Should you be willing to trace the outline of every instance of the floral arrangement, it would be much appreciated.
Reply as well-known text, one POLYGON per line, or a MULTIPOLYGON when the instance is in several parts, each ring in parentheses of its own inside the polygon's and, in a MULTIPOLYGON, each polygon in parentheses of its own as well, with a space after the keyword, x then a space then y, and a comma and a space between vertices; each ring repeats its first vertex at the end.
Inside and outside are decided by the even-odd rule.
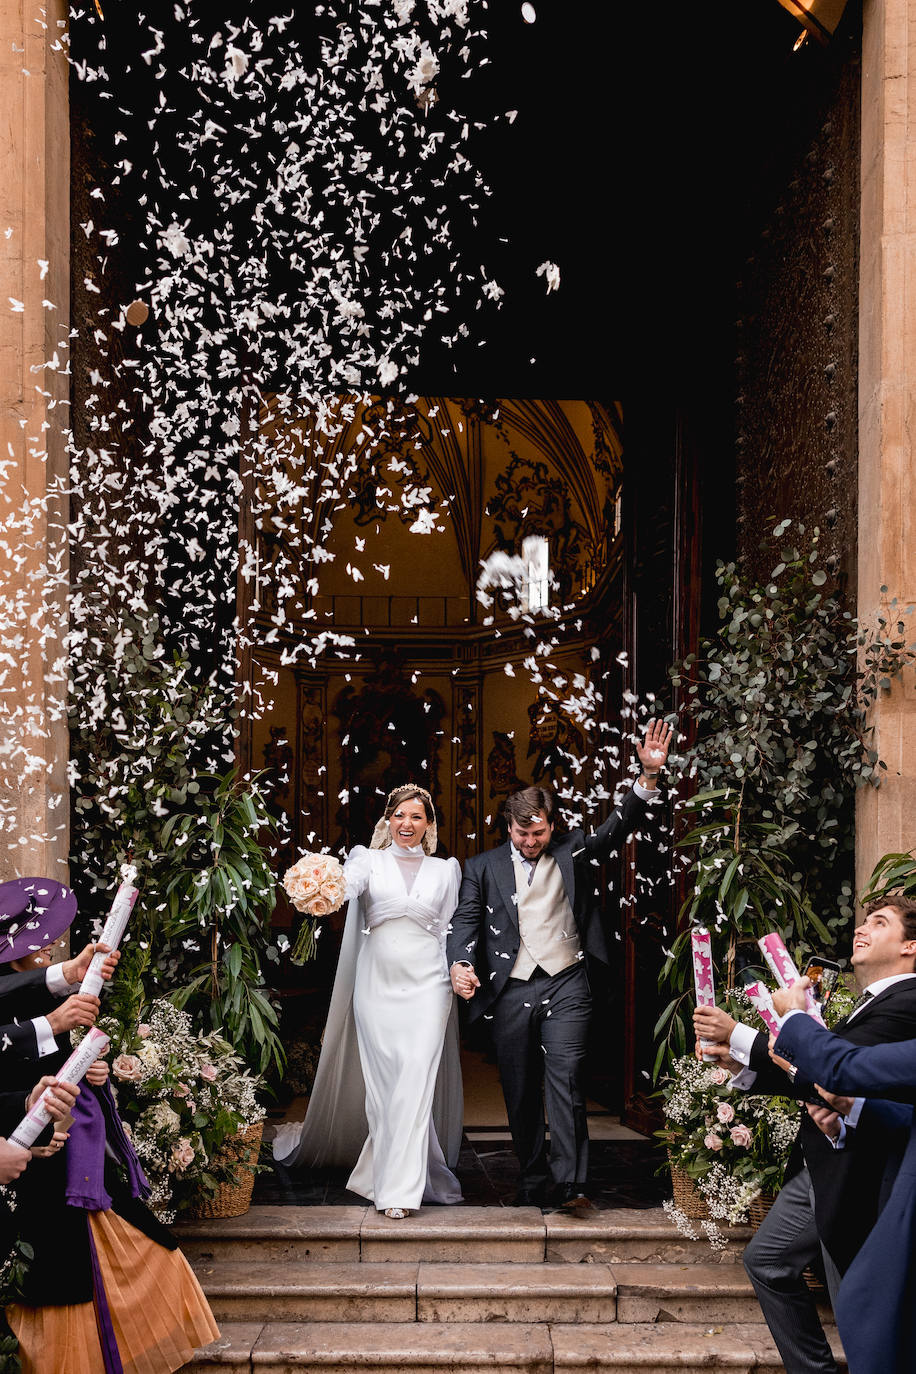
POLYGON ((305 916, 299 931, 291 956, 293 963, 302 964, 314 956, 320 928, 318 920, 339 909, 345 898, 345 879, 342 865, 333 855, 308 853, 287 870, 283 879, 283 886, 295 909, 305 916))
POLYGON ((749 1205, 762 1193, 776 1193, 781 1186, 788 1157, 799 1127, 799 1108, 793 1099, 729 1091, 729 1071, 717 1064, 702 1063, 691 1055, 676 1060, 662 1089, 667 1128, 655 1134, 667 1144, 670 1161, 687 1172, 702 1193, 715 1220, 736 1224, 747 1220, 749 1205))
POLYGON ((234 1178, 235 1165, 221 1166, 218 1157, 221 1147, 242 1130, 264 1119, 266 1114, 256 1095, 263 1080, 249 1073, 240 1057, 218 1032, 195 1033, 190 1016, 165 998, 152 1002, 148 1020, 131 1030, 103 1018, 100 1024, 111 1037, 116 1052, 110 1068, 120 1114, 153 1190, 148 1203, 163 1222, 172 1222, 178 1212, 199 1200, 201 1193, 215 1194, 221 1181, 234 1178))
MULTIPOLYGON (((666 1143, 670 1162, 686 1171, 706 1200, 712 1220, 736 1225, 747 1220, 751 1203, 762 1194, 776 1194, 782 1185, 786 1166, 800 1123, 800 1106, 794 1098, 730 1091, 730 1072, 717 1063, 703 1063, 691 1055, 676 1059, 662 1089, 666 1127, 655 1135, 666 1143)), ((831 1027, 852 1009, 855 999, 852 991, 840 983, 824 1009, 825 1021, 831 1027)), ((749 999, 740 989, 733 995, 741 1014, 751 1010, 749 999)), ((686 1219, 670 1204, 666 1206, 681 1230, 686 1219)), ((717 1245, 715 1224, 709 1238, 717 1245)))

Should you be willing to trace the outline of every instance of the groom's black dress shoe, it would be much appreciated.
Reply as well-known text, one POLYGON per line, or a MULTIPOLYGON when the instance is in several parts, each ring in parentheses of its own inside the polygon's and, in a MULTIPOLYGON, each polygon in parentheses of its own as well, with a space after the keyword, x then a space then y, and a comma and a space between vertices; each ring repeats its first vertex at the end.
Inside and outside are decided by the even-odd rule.
POLYGON ((529 1188, 521 1187, 512 1200, 512 1206, 532 1206, 540 1208, 545 1204, 545 1194, 543 1189, 537 1188, 529 1188))

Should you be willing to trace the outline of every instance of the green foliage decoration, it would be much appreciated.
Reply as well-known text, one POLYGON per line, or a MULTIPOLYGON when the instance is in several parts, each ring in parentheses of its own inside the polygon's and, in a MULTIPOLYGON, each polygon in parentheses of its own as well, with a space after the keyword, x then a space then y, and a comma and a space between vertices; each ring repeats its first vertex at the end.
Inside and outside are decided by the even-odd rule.
POLYGON ((681 763, 681 782, 696 792, 681 807, 680 835, 676 842, 688 891, 679 914, 679 931, 660 974, 660 986, 672 994, 657 1022, 656 1078, 666 1060, 682 1055, 692 1046, 693 987, 689 924, 705 924, 711 930, 718 987, 732 987, 738 945, 777 928, 800 959, 814 947, 824 954, 844 953, 843 938, 853 915, 854 795, 858 787, 879 785, 885 767, 874 748, 867 714, 880 693, 890 689, 892 678, 916 659, 916 645, 907 645, 896 603, 886 604, 872 627, 861 627, 828 588, 828 573, 820 566, 819 533, 797 526, 789 543, 790 521, 780 521, 769 536, 774 570, 762 586, 746 578, 736 563, 718 564, 720 628, 670 671, 672 682, 682 693, 697 741, 681 763))
POLYGON ((222 1030, 255 1071, 278 1074, 285 1063, 276 1010, 266 984, 265 967, 280 958, 269 929, 275 882, 269 864, 270 819, 257 779, 240 780, 231 764, 232 701, 225 691, 194 679, 189 661, 177 653, 166 654, 156 616, 140 611, 101 635, 93 652, 80 655, 80 677, 71 683, 72 880, 79 899, 82 925, 106 912, 122 865, 133 864, 140 893, 106 1007, 126 1025, 136 1024, 142 1006, 165 994, 190 1011, 200 1027, 222 1030))
POLYGON ((903 853, 887 853, 879 859, 859 899, 863 905, 873 900, 886 897, 892 893, 899 893, 916 900, 916 849, 903 853))

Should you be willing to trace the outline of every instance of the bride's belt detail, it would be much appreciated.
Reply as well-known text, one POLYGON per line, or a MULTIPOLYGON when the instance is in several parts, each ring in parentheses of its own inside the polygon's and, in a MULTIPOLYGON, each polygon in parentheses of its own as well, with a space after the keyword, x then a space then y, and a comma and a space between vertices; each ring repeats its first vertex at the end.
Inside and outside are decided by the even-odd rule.
POLYGON ((405 904, 402 898, 400 901, 388 901, 373 902, 372 910, 366 915, 364 929, 368 932, 389 921, 406 917, 439 940, 443 939, 450 919, 440 911, 432 908, 418 901, 411 901, 405 904))

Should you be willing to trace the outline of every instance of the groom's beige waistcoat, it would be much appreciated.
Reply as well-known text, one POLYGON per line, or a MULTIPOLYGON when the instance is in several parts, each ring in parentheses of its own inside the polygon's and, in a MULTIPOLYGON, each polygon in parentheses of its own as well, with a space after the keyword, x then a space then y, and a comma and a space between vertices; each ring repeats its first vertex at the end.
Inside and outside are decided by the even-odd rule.
POLYGON ((578 932, 559 867, 551 855, 543 853, 536 862, 530 885, 527 872, 517 853, 512 854, 516 881, 517 909, 521 943, 518 956, 510 974, 512 978, 529 979, 538 965, 551 975, 558 973, 577 961, 582 956, 578 932))

